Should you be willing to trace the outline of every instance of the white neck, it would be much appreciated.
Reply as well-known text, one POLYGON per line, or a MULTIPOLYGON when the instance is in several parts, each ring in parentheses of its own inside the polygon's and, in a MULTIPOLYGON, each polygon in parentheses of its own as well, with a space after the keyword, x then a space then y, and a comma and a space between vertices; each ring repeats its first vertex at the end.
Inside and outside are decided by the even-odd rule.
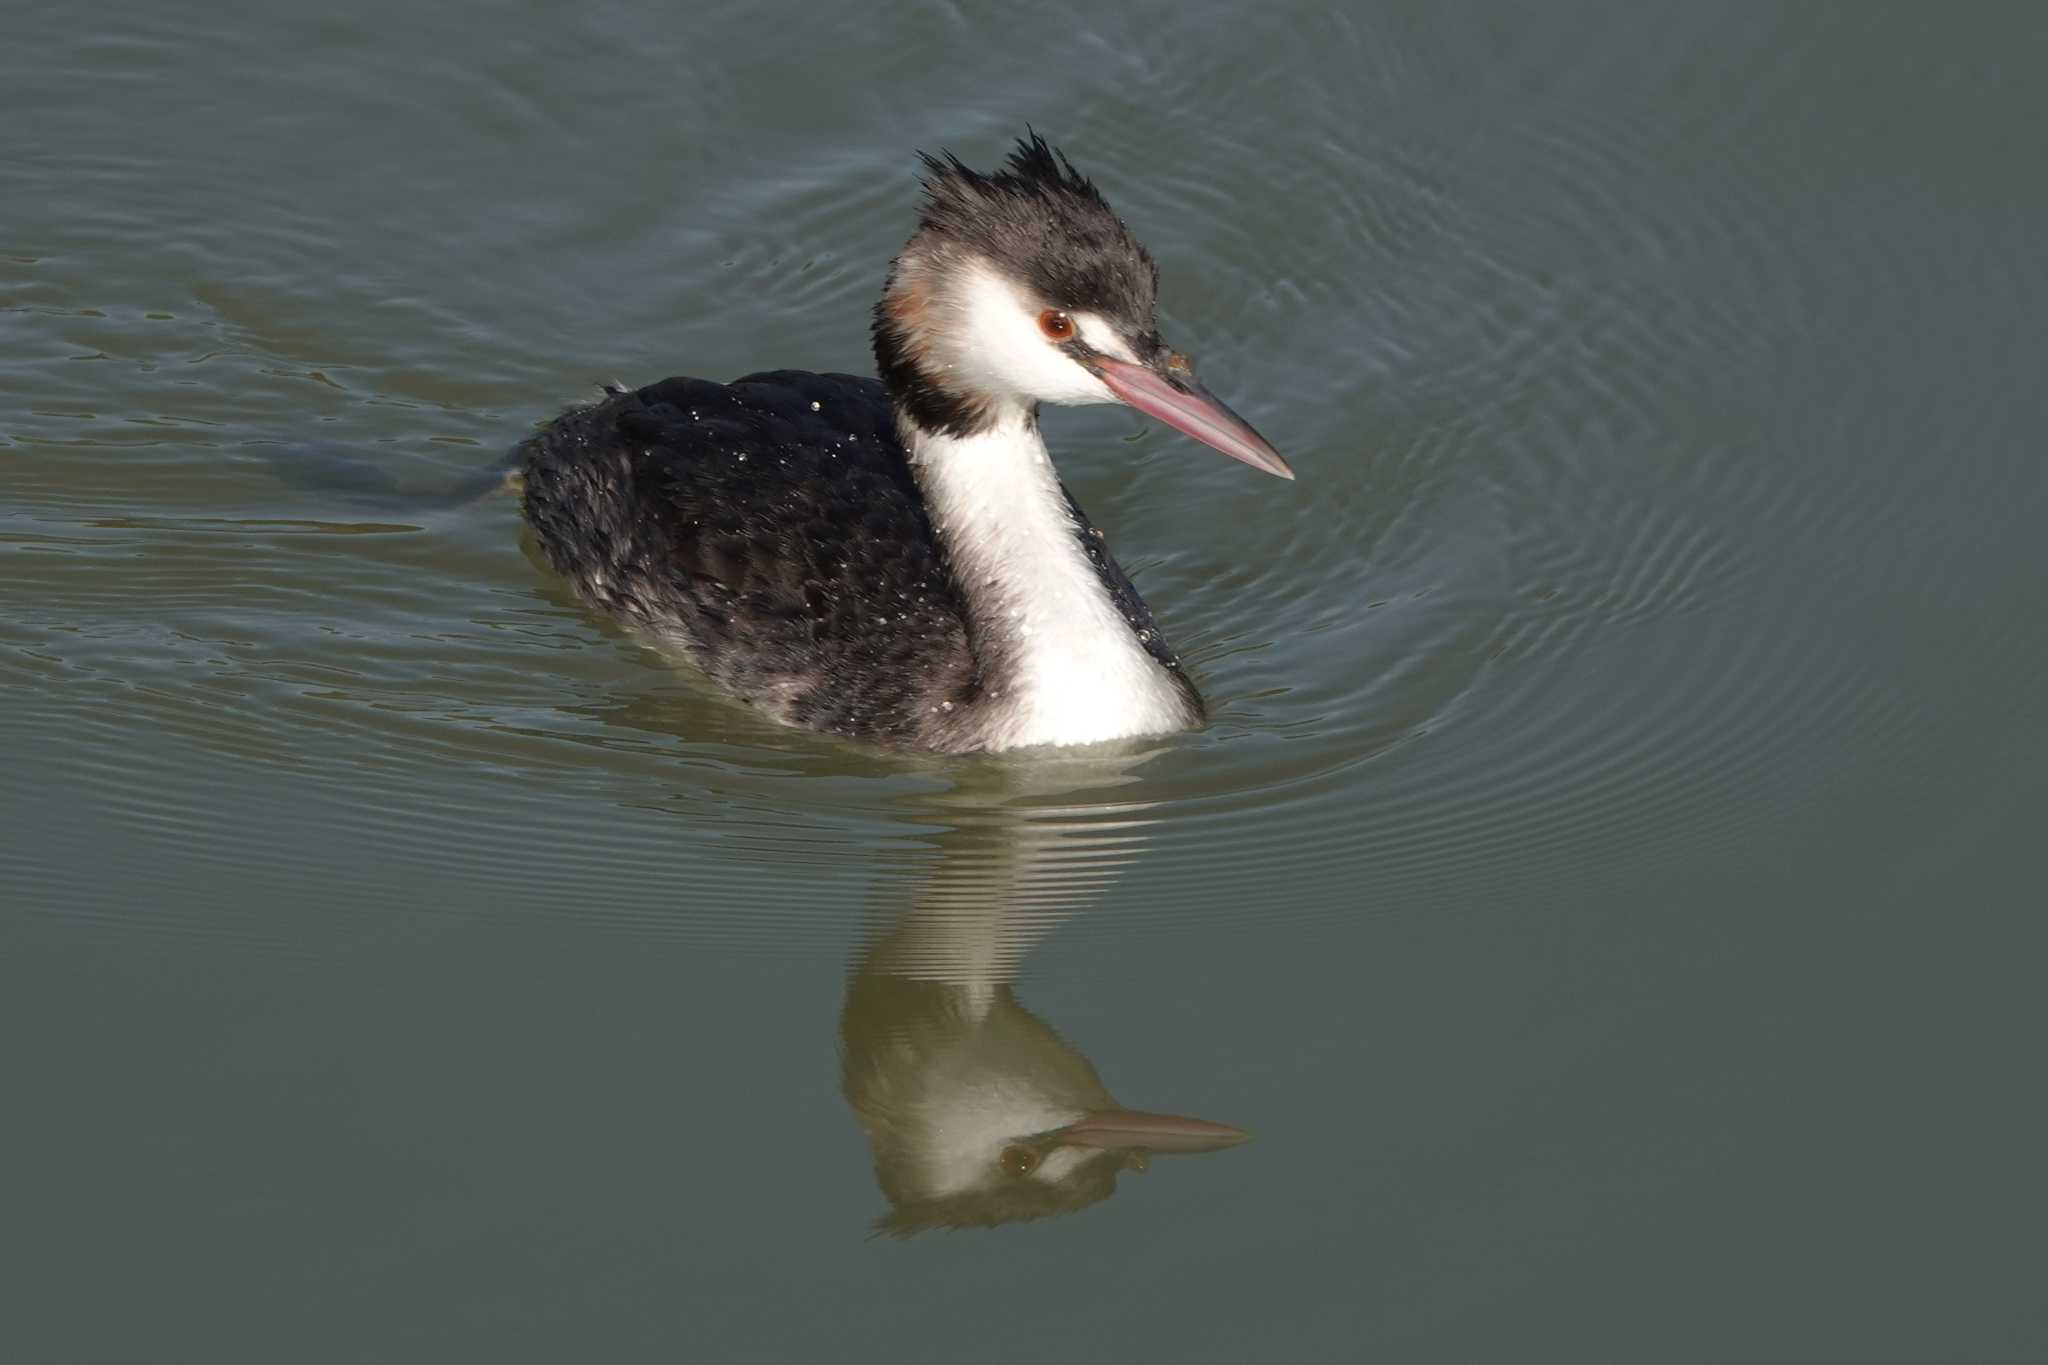
POLYGON ((934 522, 967 598, 976 642, 992 654, 984 704, 991 719, 990 749, 1043 745, 1070 745, 1183 730, 1197 718, 1174 676, 1147 652, 1115 605, 1080 544, 1078 528, 1035 422, 1027 410, 1008 415, 989 431, 961 438, 929 434, 906 422, 907 445, 934 522))

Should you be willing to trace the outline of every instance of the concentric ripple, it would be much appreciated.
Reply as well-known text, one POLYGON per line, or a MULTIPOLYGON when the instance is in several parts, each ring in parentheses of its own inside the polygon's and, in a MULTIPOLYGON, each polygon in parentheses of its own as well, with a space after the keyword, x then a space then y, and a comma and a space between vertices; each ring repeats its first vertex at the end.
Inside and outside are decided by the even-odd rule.
MULTIPOLYGON (((1017 118, 928 130, 886 93, 916 65, 839 19, 791 40, 872 60, 876 87, 845 95, 850 132, 789 128, 754 84, 709 71, 696 95, 754 118, 754 156, 589 104, 539 70, 478 68, 412 49, 375 90, 346 86, 363 65, 329 45, 293 56, 262 99, 317 87, 335 98, 217 148, 182 139, 204 102, 179 74, 191 39, 168 29, 72 39, 77 68, 118 71, 156 102, 141 145, 55 82, 23 87, 30 105, 74 111, 90 154, 23 161, 0 240, 1 663, 15 906, 110 932, 208 933, 280 954, 347 945, 413 915, 525 914, 768 952, 829 948, 903 907, 1010 905, 1022 921, 1102 934, 1173 917, 1379 914, 1696 869, 1797 831, 1809 813, 1954 744, 1957 682, 2040 674, 2039 639, 2011 630, 2044 493, 2034 333, 2047 280, 2024 214, 1987 212, 1941 180, 1888 177, 1877 137, 1806 120, 1799 63, 1765 48, 1713 120, 1678 123, 1593 47, 1505 52, 1481 74, 1459 60, 1489 35, 1299 27, 1287 127, 1252 126, 1202 97, 1247 76, 1227 43, 1092 10, 1022 54, 1065 116, 1058 131, 1161 259, 1169 333, 1300 468, 1300 484, 1279 488, 1120 412, 1047 415, 1065 469, 1213 699, 1209 730, 1119 753, 951 762, 886 755, 775 728, 578 607, 523 548, 511 500, 433 501, 595 381, 790 365, 862 369, 867 306, 912 217, 912 144, 992 158, 1017 118), (428 185, 381 202, 357 166, 308 154, 395 107, 448 134, 428 185), (1066 43, 1113 53, 1144 100, 1086 87, 1066 43), (518 148, 561 180, 537 185, 472 159, 477 146, 518 148), (628 184, 603 169, 627 132, 646 137, 628 184), (1803 141, 1827 138, 1843 176, 1815 183, 1803 141), (1317 63, 1317 45, 1350 44, 1355 61, 1317 63)), ((619 102, 674 97, 638 60, 619 102)), ((919 72, 964 101, 980 73, 919 72)), ((993 40, 960 11, 956 41, 993 40)))

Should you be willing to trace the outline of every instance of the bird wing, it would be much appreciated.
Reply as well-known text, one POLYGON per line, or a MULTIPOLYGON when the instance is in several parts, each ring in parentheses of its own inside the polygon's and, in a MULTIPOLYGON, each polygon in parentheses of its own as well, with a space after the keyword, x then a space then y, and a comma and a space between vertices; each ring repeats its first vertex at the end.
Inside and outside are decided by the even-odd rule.
POLYGON ((526 511, 550 560, 587 601, 682 645, 716 679, 792 723, 878 738, 911 738, 920 716, 973 684, 975 670, 961 598, 912 478, 885 392, 876 380, 786 371, 750 375, 730 384, 677 377, 567 413, 527 443, 526 511))

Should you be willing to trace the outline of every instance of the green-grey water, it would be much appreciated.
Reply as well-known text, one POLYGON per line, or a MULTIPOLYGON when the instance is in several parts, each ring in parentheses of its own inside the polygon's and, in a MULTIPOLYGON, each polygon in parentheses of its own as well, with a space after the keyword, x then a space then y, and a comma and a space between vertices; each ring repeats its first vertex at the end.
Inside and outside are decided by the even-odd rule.
POLYGON ((0 1358, 10 1362, 774 1360, 2034 1361, 2048 1350, 2037 1237, 2048 1179, 2043 901, 2048 302, 2048 23, 2032 5, 926 5, 243 4, 13 7, 0 23, 0 693, 0 1358), (1165 330, 1300 471, 1283 486, 1116 410, 1048 413, 1052 449, 1212 699, 1207 730, 1115 752, 965 761, 898 757, 771 726, 579 607, 530 548, 511 498, 435 499, 599 381, 867 366, 866 312, 913 219, 916 147, 992 164, 1028 121, 1063 145, 1161 259, 1165 330), (877 1118, 876 1091, 950 1077, 973 1097, 1012 1067, 1100 1082, 1120 1103, 1242 1126, 1247 1145, 1159 1159, 1040 1217, 914 1235, 922 1120, 877 1118))

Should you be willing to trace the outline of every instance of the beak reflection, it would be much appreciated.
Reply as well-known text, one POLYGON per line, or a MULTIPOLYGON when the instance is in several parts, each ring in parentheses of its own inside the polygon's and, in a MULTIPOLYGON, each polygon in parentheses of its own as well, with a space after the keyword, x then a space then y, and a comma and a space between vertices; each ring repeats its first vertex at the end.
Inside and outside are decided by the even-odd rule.
MULTIPOLYGON (((1142 844, 1142 822, 1120 817, 1135 808, 1100 797, 1085 808, 1016 803, 1014 785, 1054 780, 1039 768, 1026 775, 1005 771, 982 780, 1002 788, 995 793, 956 792, 976 808, 946 811, 938 858, 908 907, 885 919, 851 971, 840 1022, 844 1094, 870 1147, 877 1184, 891 1206, 875 1228, 898 1237, 936 1228, 997 1225, 1077 1212, 1114 1194, 1120 1173, 1144 1170, 1154 1156, 1217 1152, 1248 1140, 1245 1130, 1214 1121, 1125 1108, 1114 1098, 1087 1055, 1017 999, 1013 985, 1025 955, 1044 935, 1114 880, 1114 870, 1142 844)), ((1086 761, 1119 775, 1142 756, 1098 757, 1086 761)))

